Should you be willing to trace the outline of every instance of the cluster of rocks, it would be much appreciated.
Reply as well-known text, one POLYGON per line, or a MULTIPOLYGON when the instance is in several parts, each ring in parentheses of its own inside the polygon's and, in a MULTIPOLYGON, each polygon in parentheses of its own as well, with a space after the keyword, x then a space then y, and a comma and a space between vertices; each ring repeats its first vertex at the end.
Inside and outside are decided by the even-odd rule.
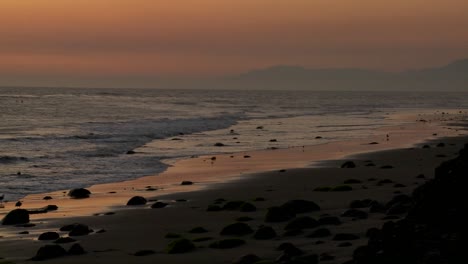
POLYGON ((407 196, 397 196, 387 205, 389 213, 397 213, 408 212, 403 219, 396 221, 386 221, 380 230, 374 228, 368 231, 369 240, 367 245, 359 247, 354 251, 353 258, 348 264, 399 263, 403 264, 410 263, 420 263, 424 264, 439 263, 467 263, 468 258, 463 250, 465 246, 467 213, 468 205, 464 194, 468 181, 468 143, 460 152, 457 158, 444 162, 435 169, 435 178, 415 189, 411 197, 407 196))

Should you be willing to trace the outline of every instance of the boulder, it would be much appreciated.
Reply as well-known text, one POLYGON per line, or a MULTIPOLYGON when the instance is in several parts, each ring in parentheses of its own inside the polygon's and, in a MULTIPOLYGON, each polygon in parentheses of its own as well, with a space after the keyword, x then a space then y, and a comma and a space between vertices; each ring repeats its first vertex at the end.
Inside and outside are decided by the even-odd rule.
POLYGON ((198 234, 201 233, 205 233, 209 231, 202 227, 195 227, 188 231, 188 233, 198 234))
POLYGON ((347 210, 340 215, 343 217, 351 217, 357 219, 364 219, 368 218, 368 214, 367 212, 356 209, 349 209, 347 210))
POLYGON ((318 221, 320 225, 339 225, 341 224, 341 220, 337 217, 331 216, 324 216, 320 218, 319 219, 318 221))
POLYGON ((355 240, 359 239, 359 236, 355 235, 356 234, 344 233, 337 233, 333 238, 333 240, 338 241, 355 240))
POLYGON ((174 254, 185 253, 191 251, 195 249, 195 245, 189 240, 184 238, 182 238, 171 242, 167 247, 166 252, 169 254, 174 254))
POLYGON ((86 253, 86 252, 82 246, 78 243, 76 243, 72 245, 68 251, 68 254, 71 255, 81 255, 86 253))
POLYGON ((61 236, 56 232, 46 232, 39 235, 38 240, 56 240, 61 236))
POLYGON ((238 247, 245 244, 245 241, 241 239, 232 238, 230 239, 225 239, 217 241, 214 242, 209 245, 210 248, 221 249, 226 249, 238 247))
POLYGON ((306 237, 311 238, 321 238, 326 237, 331 235, 331 233, 329 229, 325 228, 319 228, 315 230, 314 231, 306 237))
POLYGON ((54 243, 59 244, 71 243, 76 241, 76 240, 70 237, 62 237, 58 238, 58 239, 54 241, 54 243))
POLYGON ((237 236, 241 236, 253 233, 254 232, 250 226, 245 223, 237 222, 224 227, 220 233, 220 235, 237 236))
POLYGON ((340 185, 335 187, 334 187, 329 191, 335 192, 350 191, 354 190, 353 189, 351 186, 347 185, 340 185))
POLYGON ((276 237, 277 235, 275 231, 272 227, 268 226, 260 226, 255 233, 253 237, 258 240, 266 240, 271 239, 276 237))
POLYGON ((319 223, 316 219, 314 219, 308 216, 302 216, 294 219, 287 224, 284 229, 286 230, 299 229, 306 229, 318 227, 319 223))
POLYGON ((287 221, 295 217, 295 213, 294 213, 289 210, 287 210, 282 207, 269 207, 265 217, 265 222, 282 222, 287 221))
POLYGON ((132 255, 137 256, 145 256, 152 255, 156 253, 154 250, 140 250, 136 252, 132 255))
POLYGON ((13 225, 24 224, 29 223, 30 219, 29 218, 29 213, 27 210, 23 209, 15 209, 11 211, 3 218, 2 223, 2 225, 13 225))
POLYGON ((40 247, 36 254, 31 260, 36 261, 40 261, 55 258, 64 256, 67 254, 66 250, 62 247, 58 245, 47 245, 40 247))
POLYGON ((241 206, 242 206, 246 203, 243 201, 230 201, 226 203, 225 203, 223 207, 221 208, 224 210, 240 210, 241 206))
POLYGON ((78 199, 89 198, 89 197, 91 194, 92 193, 88 190, 84 188, 76 188, 78 189, 73 189, 69 191, 68 196, 70 196, 72 198, 78 199))
POLYGON ((239 258, 238 260, 234 261, 234 264, 253 264, 258 262, 262 260, 257 256, 253 254, 247 254, 249 255, 245 255, 239 258))
POLYGON ((315 202, 306 200, 291 200, 281 205, 281 209, 282 208, 289 211, 294 214, 306 213, 311 212, 318 211, 321 209, 320 208, 315 202))
POLYGON ((257 210, 257 209, 253 204, 246 202, 241 205, 240 210, 242 212, 253 212, 257 210))
POLYGON ((128 206, 139 205, 145 205, 147 203, 147 199, 143 198, 145 197, 139 196, 135 196, 131 198, 127 203, 128 206))
POLYGON ((352 161, 347 161, 341 165, 341 168, 355 168, 356 166, 356 164, 352 161))
POLYGON ((193 182, 191 181, 182 181, 180 185, 193 185, 193 182))
POLYGON ((155 209, 162 208, 166 207, 168 204, 163 202, 155 202, 155 203, 151 205, 151 208, 155 209))
POLYGON ((68 235, 71 236, 82 236, 87 235, 92 232, 94 231, 87 226, 88 225, 80 224, 74 224, 71 230, 70 230, 68 235))

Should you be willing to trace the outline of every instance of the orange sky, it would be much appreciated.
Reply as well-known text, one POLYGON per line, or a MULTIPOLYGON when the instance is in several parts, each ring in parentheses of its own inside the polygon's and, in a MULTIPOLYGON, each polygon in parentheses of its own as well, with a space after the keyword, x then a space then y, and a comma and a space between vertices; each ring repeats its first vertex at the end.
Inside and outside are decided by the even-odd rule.
POLYGON ((312 68, 333 67, 354 67, 395 70, 433 66, 447 63, 455 59, 468 57, 468 0, 398 0, 388 1, 364 0, 180 0, 172 1, 154 0, 0 0, 0 75, 3 79, 66 78, 74 79, 123 77, 214 76, 234 74, 252 69, 281 64, 301 65, 312 68))

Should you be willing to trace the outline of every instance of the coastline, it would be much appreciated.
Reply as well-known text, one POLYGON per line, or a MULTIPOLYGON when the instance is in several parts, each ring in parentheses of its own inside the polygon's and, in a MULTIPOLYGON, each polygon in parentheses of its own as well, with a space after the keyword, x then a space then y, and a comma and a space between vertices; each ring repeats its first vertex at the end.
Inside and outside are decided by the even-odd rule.
MULTIPOLYGON (((17 233, 18 229, 8 232, 2 242, 2 251, 0 257, 10 258, 19 263, 26 257, 33 256, 38 247, 45 243, 31 240, 43 231, 54 228, 66 222, 74 222, 89 221, 90 226, 110 226, 108 233, 112 233, 122 225, 126 225, 137 217, 150 217, 142 225, 147 227, 149 219, 161 213, 156 210, 138 208, 130 209, 124 205, 132 195, 141 195, 171 202, 171 206, 162 210, 175 213, 162 222, 173 230, 183 231, 193 226, 186 223, 176 223, 169 221, 194 209, 196 215, 210 226, 212 230, 221 228, 218 223, 207 221, 204 209, 208 202, 223 194, 229 194, 228 199, 253 199, 254 193, 266 188, 262 186, 267 181, 276 192, 279 187, 286 189, 286 193, 275 193, 274 198, 268 199, 262 206, 262 213, 269 206, 288 196, 290 191, 298 187, 284 186, 284 175, 300 175, 290 184, 311 181, 311 185, 324 184, 339 184, 325 177, 310 179, 304 175, 311 172, 328 173, 334 177, 360 177, 354 171, 338 169, 340 163, 337 159, 385 159, 401 161, 402 156, 408 157, 407 150, 412 149, 419 152, 421 150, 410 147, 427 140, 463 142, 465 137, 456 137, 459 133, 440 126, 417 122, 413 125, 381 128, 386 132, 375 137, 347 142, 337 142, 316 146, 307 146, 284 149, 255 151, 230 155, 217 155, 212 165, 211 157, 207 156, 177 161, 176 164, 160 175, 146 177, 126 182, 98 185, 89 188, 93 194, 91 198, 82 200, 73 200, 63 196, 62 191, 50 193, 55 199, 46 202, 42 201, 43 194, 27 196, 24 203, 29 208, 36 208, 49 204, 57 204, 59 208, 58 212, 53 212, 42 215, 32 215, 32 221, 39 224, 32 229, 30 234, 18 238, 17 233), (188 186, 178 185, 183 180, 193 180, 196 184, 188 186), (110 211, 118 212, 114 216, 90 215, 110 211), (189 196, 188 203, 178 203, 173 200, 189 196), (20 244, 24 251, 12 250, 11 246, 20 244), (162 188, 153 192, 147 191, 147 186, 162 188), (390 133, 391 137, 389 141, 381 136, 390 133), (251 187, 251 192, 251 197, 246 197, 246 192, 251 187), (346 171, 347 176, 336 176, 346 171), (285 173, 278 173, 282 169, 286 169, 285 173), (12 256, 7 256, 4 252, 10 252, 12 256), (329 162, 316 163, 327 159, 329 162), (108 194, 112 189, 116 194, 108 194), (380 144, 369 144, 376 141, 380 144), (246 154, 251 158, 243 158, 246 154), (223 174, 223 178, 216 177, 223 174), (390 153, 390 158, 385 156, 390 153)), ((320 195, 332 195, 313 192, 311 186, 308 191, 325 203, 323 213, 336 214, 343 206, 342 202, 359 194, 363 190, 353 191, 348 194, 333 193, 334 200, 341 204, 328 203, 320 195)), ((97 235, 82 238, 84 248, 101 245, 97 235)), ((169 230, 163 229, 150 236, 160 243, 168 243, 163 237, 169 230)), ((435 151, 441 151, 449 158, 457 145, 441 149, 431 147, 432 155, 436 155, 435 151)), ((88 260, 85 256, 75 258, 61 258, 49 263, 58 263, 88 260)), ((436 166, 444 159, 432 157, 424 174, 431 175, 431 165, 436 166)), ((374 199, 389 200, 391 193, 383 194, 372 192, 370 196, 374 199)), ((186 261, 183 256, 194 255, 203 258, 196 252, 182 255, 166 261, 186 261)), ((126 249, 126 255, 142 246, 137 243, 126 249)), ((229 212, 220 222, 232 221, 233 214, 229 212)), ((114 263, 118 263, 121 256, 110 253, 114 263)), ((120 234, 126 238, 135 238, 133 234, 120 234)), ((157 254, 151 260, 168 257, 157 254)), ((110 238, 103 238, 107 243, 114 239, 109 234, 110 238)), ((253 247, 261 251, 261 246, 254 243, 253 247)), ((347 254, 345 249, 340 251, 343 257, 347 254)), ((241 252, 233 250, 231 257, 241 252)), ((161 244, 151 248, 164 248, 161 244)), ((408 191, 413 187, 408 185, 408 191)))

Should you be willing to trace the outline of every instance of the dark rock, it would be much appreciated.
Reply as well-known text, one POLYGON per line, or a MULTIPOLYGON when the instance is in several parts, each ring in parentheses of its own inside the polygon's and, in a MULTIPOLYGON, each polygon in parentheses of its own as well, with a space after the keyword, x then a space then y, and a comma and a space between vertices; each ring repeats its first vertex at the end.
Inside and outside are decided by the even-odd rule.
POLYGON ((373 163, 368 163, 364 165, 367 167, 373 167, 377 166, 373 163))
POLYGON ((253 212, 257 210, 257 209, 253 204, 245 202, 241 205, 240 210, 242 212, 253 212))
POLYGON ((136 256, 145 256, 152 255, 156 253, 154 250, 150 250, 146 249, 147 250, 140 250, 134 253, 133 255, 136 256))
POLYGON ((208 241, 214 239, 211 237, 200 237, 198 238, 192 239, 193 242, 201 242, 208 241))
POLYGON ((222 143, 218 142, 219 143, 215 143, 214 146, 219 147, 226 146, 222 143))
POLYGON ((276 260, 281 262, 284 261, 288 261, 295 257, 300 256, 304 254, 304 252, 291 243, 282 243, 277 249, 283 251, 283 254, 276 260))
POLYGON ((44 207, 40 209, 47 211, 53 211, 58 210, 58 206, 56 205, 46 205, 48 206, 44 206, 44 207))
POLYGON ((29 231, 21 231, 23 232, 19 232, 18 234, 29 234, 29 231))
POLYGON ((216 205, 209 205, 206 210, 206 211, 210 211, 212 212, 217 211, 221 211, 222 209, 220 206, 216 205))
POLYGON ((130 150, 126 152, 127 155, 131 155, 137 153, 135 151, 131 150, 130 150))
POLYGON ((294 214, 306 213, 311 212, 318 211, 321 209, 320 208, 315 202, 306 200, 291 200, 279 206, 285 210, 289 211, 294 214))
POLYGON ((277 142, 277 139, 270 139, 269 142, 277 142))
POLYGON ((209 231, 202 227, 196 227, 188 231, 188 233, 205 233, 209 231))
POLYGON ((242 157, 247 158, 251 158, 251 156, 249 155, 245 155, 242 157))
POLYGON ((105 229, 101 229, 95 232, 97 233, 98 234, 99 234, 107 232, 105 229))
POLYGON ((301 229, 288 229, 290 230, 286 230, 283 234, 284 237, 288 237, 297 236, 303 234, 303 230, 301 229))
POLYGON ((368 213, 365 213, 367 212, 356 209, 349 209, 347 210, 340 215, 343 217, 351 217, 357 219, 366 219, 368 217, 368 213))
POLYGON ((224 210, 239 210, 241 207, 245 202, 243 201, 230 201, 226 203, 222 208, 224 210))
POLYGON ((352 200, 350 204, 350 208, 365 208, 370 206, 370 201, 368 200, 352 200))
POLYGON ((420 174, 415 177, 419 179, 424 179, 425 177, 425 175, 424 174, 420 174))
POLYGON ((386 213, 388 215, 398 215, 407 213, 410 207, 411 206, 406 205, 403 203, 395 203, 397 204, 393 204, 390 208, 389 207, 386 213))
POLYGON ((331 234, 330 230, 326 228, 319 228, 315 230, 312 233, 307 236, 309 238, 320 238, 330 236, 331 234))
POLYGON ((39 235, 38 240, 56 240, 60 237, 58 233, 56 232, 46 232, 39 235))
POLYGON ((352 191, 352 187, 348 185, 339 185, 341 186, 337 186, 331 189, 330 191, 335 192, 348 191, 352 191))
POLYGON ((253 199, 253 201, 258 202, 266 201, 267 200, 263 197, 255 197, 257 198, 253 199))
POLYGON ((410 205, 412 202, 412 198, 409 196, 405 194, 400 194, 395 196, 385 205, 388 209, 389 208, 396 204, 410 205))
POLYGON ((277 235, 275 231, 272 227, 268 226, 260 226, 256 232, 255 233, 253 237, 258 240, 266 240, 271 239, 276 237, 277 235))
POLYGON ((127 203, 128 206, 141 205, 145 205, 147 203, 147 199, 143 198, 145 197, 139 196, 135 196, 131 198, 127 203))
POLYGON ((265 222, 282 222, 287 221, 295 217, 295 213, 294 213, 289 210, 285 209, 282 207, 269 207, 267 213, 266 212, 265 222))
POLYGON ((405 185, 400 183, 396 183, 394 186, 394 188, 402 188, 407 186, 405 185))
POLYGON ((62 247, 58 245, 46 245, 41 247, 40 247, 36 254, 37 255, 32 258, 33 261, 40 261, 64 256, 67 254, 66 250, 62 247))
POLYGON ((151 205, 151 208, 155 209, 162 208, 166 207, 168 204, 163 202, 155 202, 155 203, 151 205))
POLYGON ((25 224, 19 224, 14 226, 17 227, 21 227, 28 228, 36 226, 36 224, 31 223, 27 223, 25 224))
POLYGON ((286 230, 299 229, 303 229, 314 228, 318 226, 319 225, 318 221, 308 216, 301 216, 303 217, 298 217, 294 219, 286 225, 284 229, 286 230))
POLYGON ((372 201, 372 202, 369 208, 369 212, 372 213, 381 213, 386 211, 386 207, 377 201, 372 201))
MULTIPOLYGON (((94 231, 87 226, 88 225, 80 224, 74 224, 72 227, 72 228, 69 233, 69 236, 82 236, 87 235, 92 232, 94 231)), ((60 230, 63 231, 65 230, 60 230)))
POLYGON ((191 181, 183 181, 182 180, 181 185, 193 185, 193 182, 191 181))
POLYGON ((242 222, 252 221, 253 219, 253 218, 246 216, 241 216, 243 217, 239 217, 235 220, 237 221, 242 222))
POLYGON ((443 142, 439 143, 435 146, 438 147, 445 147, 445 143, 441 143, 443 142))
POLYGON ((245 244, 245 241, 241 239, 232 238, 230 239, 225 239, 217 241, 214 242, 209 245, 210 248, 221 249, 228 249, 238 247, 245 244))
POLYGON ((189 240, 184 238, 182 238, 171 242, 167 247, 166 252, 169 254, 174 254, 185 253, 191 251, 195 249, 195 245, 189 240))
POLYGON ((355 168, 356 166, 356 164, 352 161, 348 161, 344 163, 341 165, 341 168, 355 168))
POLYGON ((76 240, 70 237, 61 237, 54 241, 54 243, 61 244, 69 243, 73 242, 77 241, 76 240))
POLYGON ((314 189, 314 191, 321 192, 327 192, 331 191, 332 188, 327 186, 323 186, 325 187, 318 187, 314 189))
POLYGON ((29 214, 27 210, 23 209, 15 209, 11 211, 3 218, 2 223, 2 225, 11 225, 24 224, 29 223, 30 219, 29 218, 29 214))
POLYGON ((359 236, 355 235, 356 234, 344 233, 337 233, 333 238, 333 240, 338 241, 354 240, 359 239, 359 236))
POLYGON ((47 196, 43 197, 43 200, 49 200, 54 199, 50 196, 47 196))
POLYGON ((318 221, 320 225, 339 225, 341 224, 341 220, 337 217, 331 216, 326 216, 319 218, 319 220, 318 221))
POLYGON ((181 238, 181 235, 174 233, 167 233, 165 236, 165 238, 172 238, 170 239, 175 238, 181 238))
POLYGON ((322 253, 320 256, 320 259, 318 260, 323 261, 327 261, 334 260, 335 258, 335 257, 326 253, 322 253))
POLYGON ((69 191, 68 196, 71 196, 69 197, 77 199, 90 198, 88 197, 92 194, 91 193, 89 190, 82 188, 76 188, 78 189, 73 189, 69 191))
POLYGON ((220 235, 239 236, 241 236, 253 233, 254 232, 250 226, 244 223, 238 222, 237 222, 224 227, 220 233, 220 235))
POLYGON ((68 251, 68 254, 71 255, 82 255, 86 253, 86 252, 82 246, 80 244, 76 243, 75 244, 74 243, 68 251))
POLYGON ((253 254, 249 254, 241 257, 233 263, 236 264, 253 264, 259 262, 261 259, 257 256, 253 254))
POLYGON ((393 181, 389 179, 385 179, 378 181, 377 185, 382 185, 386 184, 393 183, 393 181))
POLYGON ((421 148, 426 149, 431 147, 428 145, 423 145, 423 147, 421 148))
POLYGON ((337 247, 348 247, 352 246, 352 243, 348 242, 342 242, 338 244, 337 247))

